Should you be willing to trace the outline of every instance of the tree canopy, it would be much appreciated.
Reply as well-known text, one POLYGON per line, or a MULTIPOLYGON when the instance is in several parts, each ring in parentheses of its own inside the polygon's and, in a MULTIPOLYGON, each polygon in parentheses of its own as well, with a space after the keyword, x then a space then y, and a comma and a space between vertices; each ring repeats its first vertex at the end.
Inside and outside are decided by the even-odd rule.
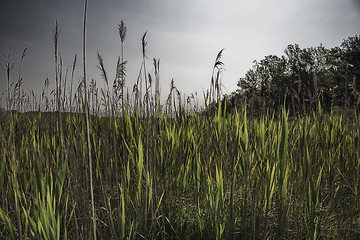
POLYGON ((356 35, 344 40, 340 46, 328 49, 321 45, 317 47, 303 48, 296 44, 288 45, 284 52, 286 54, 280 57, 272 55, 266 56, 261 61, 254 61, 253 67, 247 71, 244 77, 240 78, 237 84, 238 88, 228 99, 230 107, 243 103, 247 104, 252 114, 258 115, 259 113, 268 111, 272 112, 277 111, 285 104, 291 114, 305 114, 310 112, 318 106, 319 101, 325 109, 329 111, 334 106, 340 107, 353 108, 359 110, 360 98, 360 37, 356 35))

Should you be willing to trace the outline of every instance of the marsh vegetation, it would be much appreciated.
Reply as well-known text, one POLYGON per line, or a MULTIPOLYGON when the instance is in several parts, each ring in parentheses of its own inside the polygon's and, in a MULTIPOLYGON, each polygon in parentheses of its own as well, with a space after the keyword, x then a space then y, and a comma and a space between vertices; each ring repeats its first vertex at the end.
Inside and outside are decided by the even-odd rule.
MULTIPOLYGON (((173 83, 165 105, 161 104, 159 88, 160 60, 153 59, 153 74, 149 74, 146 56, 146 32, 142 39, 143 60, 141 64, 139 77, 131 92, 126 90, 126 62, 123 49, 126 38, 126 25, 122 20, 118 27, 122 49, 117 64, 115 81, 108 79, 102 56, 98 54, 99 71, 105 83, 105 89, 99 89, 94 81, 86 85, 86 63, 82 83, 73 90, 73 78, 77 61, 76 55, 69 75, 65 74, 57 46, 59 30, 56 23, 54 34, 56 88, 51 90, 47 82, 41 97, 23 92, 21 69, 15 82, 11 77, 13 63, 9 54, 5 60, 8 86, 4 108, 0 113, 0 239, 246 239, 360 239, 360 131, 358 82, 359 37, 349 38, 349 47, 338 57, 347 56, 346 75, 342 74, 344 69, 336 65, 321 65, 320 58, 312 61, 310 57, 332 52, 319 48, 310 49, 288 48, 289 59, 268 56, 239 81, 239 90, 231 96, 221 94, 222 49, 216 56, 208 92, 204 93, 205 106, 201 109, 193 94, 184 99, 173 83), (342 95, 338 88, 344 88, 347 92, 342 95), (345 85, 340 79, 348 79, 345 85)), ((25 49, 20 61, 20 66, 27 53, 25 49)))

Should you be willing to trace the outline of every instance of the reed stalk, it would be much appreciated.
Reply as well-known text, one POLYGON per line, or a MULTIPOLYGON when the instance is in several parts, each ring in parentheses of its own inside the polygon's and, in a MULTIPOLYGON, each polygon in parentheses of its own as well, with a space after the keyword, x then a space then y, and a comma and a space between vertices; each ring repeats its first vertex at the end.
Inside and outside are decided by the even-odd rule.
POLYGON ((86 66, 86 24, 87 12, 88 0, 85 0, 83 24, 83 75, 85 103, 86 124, 87 134, 88 159, 89 161, 88 167, 89 167, 90 188, 91 198, 91 210, 92 214, 93 232, 93 239, 96 240, 96 227, 95 208, 94 195, 93 182, 92 163, 91 148, 90 133, 89 114, 89 110, 87 92, 86 66))

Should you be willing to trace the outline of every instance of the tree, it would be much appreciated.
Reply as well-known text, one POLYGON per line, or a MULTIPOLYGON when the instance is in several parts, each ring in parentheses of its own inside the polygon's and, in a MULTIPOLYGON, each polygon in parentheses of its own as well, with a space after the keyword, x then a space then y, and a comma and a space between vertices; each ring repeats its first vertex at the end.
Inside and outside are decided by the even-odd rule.
POLYGON ((356 36, 350 37, 342 42, 341 47, 342 50, 341 59, 344 64, 343 67, 345 67, 345 76, 344 76, 346 91, 346 101, 347 106, 351 106, 356 105, 356 109, 359 107, 360 95, 359 93, 360 89, 360 40, 359 36, 355 35, 356 36))
POLYGON ((240 78, 237 85, 239 89, 231 95, 231 103, 237 103, 245 100, 249 104, 251 115, 255 112, 271 111, 278 111, 283 105, 285 100, 285 104, 292 114, 307 114, 317 108, 319 100, 325 109, 329 112, 333 106, 350 107, 355 107, 359 110, 360 100, 360 38, 357 36, 347 38, 339 47, 327 49, 322 45, 315 47, 301 49, 297 44, 289 45, 285 50, 285 55, 281 57, 270 55, 259 61, 254 61, 253 67, 247 71, 244 78, 240 78))

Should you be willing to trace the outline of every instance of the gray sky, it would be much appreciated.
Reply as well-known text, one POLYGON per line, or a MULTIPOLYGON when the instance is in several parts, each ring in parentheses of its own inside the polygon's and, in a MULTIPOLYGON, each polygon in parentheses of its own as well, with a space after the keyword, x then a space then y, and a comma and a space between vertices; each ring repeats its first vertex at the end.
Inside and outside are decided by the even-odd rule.
MULTIPOLYGON (((147 41, 148 70, 152 73, 152 58, 160 58, 160 79, 162 99, 168 94, 171 79, 174 78, 175 84, 182 93, 189 94, 197 92, 200 96, 209 86, 213 63, 218 52, 225 47, 222 60, 225 64, 223 75, 224 92, 229 94, 236 90, 237 81, 251 68, 254 60, 259 60, 269 54, 281 56, 288 44, 299 44, 301 48, 323 45, 328 48, 339 46, 345 38, 360 34, 360 0, 353 0, 230 0, 89 0, 87 31, 87 59, 88 79, 95 78, 100 86, 104 83, 97 68, 97 50, 103 56, 110 79, 114 79, 116 61, 120 51, 120 41, 116 27, 123 19, 128 30, 125 45, 125 57, 128 61, 126 86, 131 89, 136 80, 141 63, 141 36, 148 30, 147 41)), ((59 48, 65 67, 69 67, 72 63, 75 53, 78 57, 76 86, 80 80, 82 67, 81 55, 82 51, 82 21, 84 0, 8 0, 2 2, 0 10, 0 52, 2 57, 0 61, 0 91, 3 92, 7 87, 4 62, 4 57, 10 48, 15 66, 13 70, 13 81, 17 80, 20 55, 24 47, 28 47, 28 53, 23 64, 24 87, 28 91, 32 89, 39 93, 44 89, 44 80, 48 77, 54 87, 54 58, 53 35, 56 18, 60 27, 60 39, 59 48)))

